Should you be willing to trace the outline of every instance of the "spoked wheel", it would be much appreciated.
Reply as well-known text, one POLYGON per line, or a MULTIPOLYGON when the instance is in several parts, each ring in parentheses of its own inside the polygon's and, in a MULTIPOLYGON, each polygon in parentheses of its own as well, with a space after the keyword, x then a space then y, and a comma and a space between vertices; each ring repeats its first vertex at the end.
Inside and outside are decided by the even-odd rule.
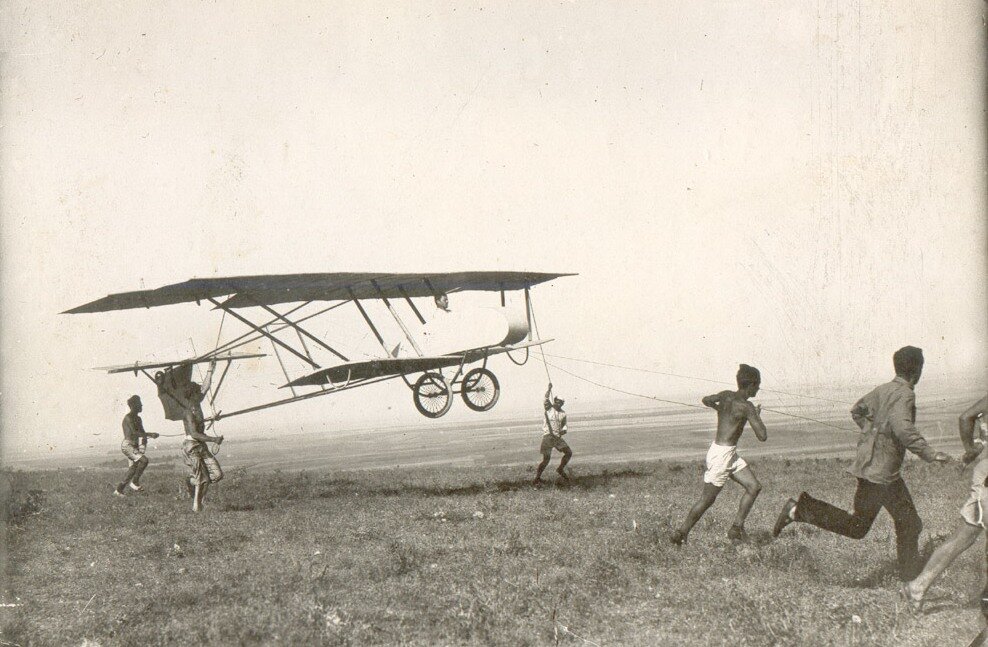
POLYGON ((413 388, 415 406, 422 415, 431 418, 439 418, 448 412, 452 404, 452 391, 446 379, 440 373, 425 373, 418 379, 413 388))
POLYGON ((498 381, 492 372, 484 368, 475 368, 467 373, 464 377, 461 384, 461 395, 466 406, 475 411, 487 411, 494 407, 498 400, 500 392, 498 381))

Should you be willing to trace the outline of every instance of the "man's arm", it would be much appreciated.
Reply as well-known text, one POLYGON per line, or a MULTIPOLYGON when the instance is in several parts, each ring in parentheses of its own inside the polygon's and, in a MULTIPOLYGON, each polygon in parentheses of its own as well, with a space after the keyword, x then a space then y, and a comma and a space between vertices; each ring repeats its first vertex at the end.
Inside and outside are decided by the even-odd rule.
POLYGON ((223 440, 223 436, 207 436, 202 429, 201 420, 191 409, 186 413, 184 422, 186 430, 186 435, 196 440, 203 442, 212 442, 221 443, 223 440))
POLYGON ((981 448, 976 448, 974 441, 976 424, 979 417, 988 413, 988 394, 973 405, 961 414, 959 418, 959 433, 965 451, 964 458, 964 462, 968 463, 974 460, 981 452, 981 448))
POLYGON ((156 433, 147 432, 144 427, 142 418, 138 418, 137 427, 137 431, 139 436, 142 443, 146 445, 147 438, 158 438, 160 434, 156 433))
POLYGON ((701 401, 704 405, 708 407, 716 410, 719 406, 723 399, 726 392, 727 391, 723 391, 712 395, 705 396, 701 401))
POLYGON ((910 390, 908 394, 900 397, 890 405, 889 420, 893 433, 902 445, 925 461, 930 462, 945 462, 950 459, 946 454, 934 450, 916 428, 912 416, 915 409, 915 396, 910 390))
POLYGON ((851 417, 861 430, 864 431, 869 422, 873 420, 873 417, 868 406, 865 401, 867 395, 858 400, 858 401, 851 410, 851 417))
POLYGON ((747 419, 758 440, 763 442, 767 440, 767 430, 763 422, 760 417, 761 405, 756 405, 748 401, 748 406, 747 419))

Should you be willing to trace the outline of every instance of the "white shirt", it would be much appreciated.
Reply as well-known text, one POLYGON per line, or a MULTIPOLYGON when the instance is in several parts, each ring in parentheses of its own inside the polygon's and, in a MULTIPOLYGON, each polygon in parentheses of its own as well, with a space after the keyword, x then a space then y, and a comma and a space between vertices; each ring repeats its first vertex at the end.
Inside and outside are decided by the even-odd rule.
POLYGON ((542 430, 544 435, 552 435, 561 436, 567 433, 567 417, 565 412, 560 411, 553 407, 546 411, 543 420, 542 430))

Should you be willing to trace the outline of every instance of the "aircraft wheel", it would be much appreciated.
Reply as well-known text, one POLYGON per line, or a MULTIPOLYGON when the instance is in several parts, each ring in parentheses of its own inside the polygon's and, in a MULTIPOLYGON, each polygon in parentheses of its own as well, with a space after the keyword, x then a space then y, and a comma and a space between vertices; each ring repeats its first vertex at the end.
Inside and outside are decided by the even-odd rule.
POLYGON ((430 418, 439 418, 448 412, 452 404, 452 391, 446 379, 440 373, 425 373, 418 379, 413 388, 415 405, 418 411, 423 415, 430 418))
POLYGON ((475 368, 467 373, 464 377, 461 384, 461 395, 466 406, 475 411, 487 411, 494 407, 499 398, 500 390, 498 381, 492 372, 484 368, 475 368))

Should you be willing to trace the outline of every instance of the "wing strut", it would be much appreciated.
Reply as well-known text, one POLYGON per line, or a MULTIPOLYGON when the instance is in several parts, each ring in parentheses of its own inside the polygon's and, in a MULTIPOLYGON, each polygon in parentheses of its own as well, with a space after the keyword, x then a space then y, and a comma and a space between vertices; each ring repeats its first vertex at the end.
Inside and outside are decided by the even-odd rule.
POLYGON ((403 332, 406 338, 410 343, 418 356, 422 357, 423 353, 408 329, 384 294, 376 281, 372 279, 371 283, 374 287, 385 305, 403 332))
POLYGON ((297 396, 294 387, 290 386, 291 379, 283 362, 281 358, 278 350, 276 345, 272 344, 276 357, 286 379, 289 383, 289 387, 292 393, 293 397, 297 396))
POLYGON ((272 342, 281 346, 316 369, 321 368, 318 364, 311 360, 303 354, 265 330, 260 328, 249 320, 239 314, 232 309, 225 306, 211 297, 208 297, 208 301, 218 308, 223 310, 235 318, 271 340, 272 342))
POLYGON ((249 293, 239 293, 238 296, 243 296, 247 299, 282 321, 288 326, 294 329, 300 336, 303 335, 335 355, 343 361, 349 361, 349 359, 310 333, 280 314, 268 305, 259 302, 252 298, 249 293))
POLYGON ((385 343, 381 335, 376 328, 367 314, 363 306, 355 296, 351 288, 347 288, 352 300, 355 304, 366 322, 382 347, 390 357, 390 352, 385 343))
POLYGON ((426 321, 413 302, 407 293, 403 286, 399 285, 398 288, 399 291, 410 307, 422 325, 426 325, 426 321))

